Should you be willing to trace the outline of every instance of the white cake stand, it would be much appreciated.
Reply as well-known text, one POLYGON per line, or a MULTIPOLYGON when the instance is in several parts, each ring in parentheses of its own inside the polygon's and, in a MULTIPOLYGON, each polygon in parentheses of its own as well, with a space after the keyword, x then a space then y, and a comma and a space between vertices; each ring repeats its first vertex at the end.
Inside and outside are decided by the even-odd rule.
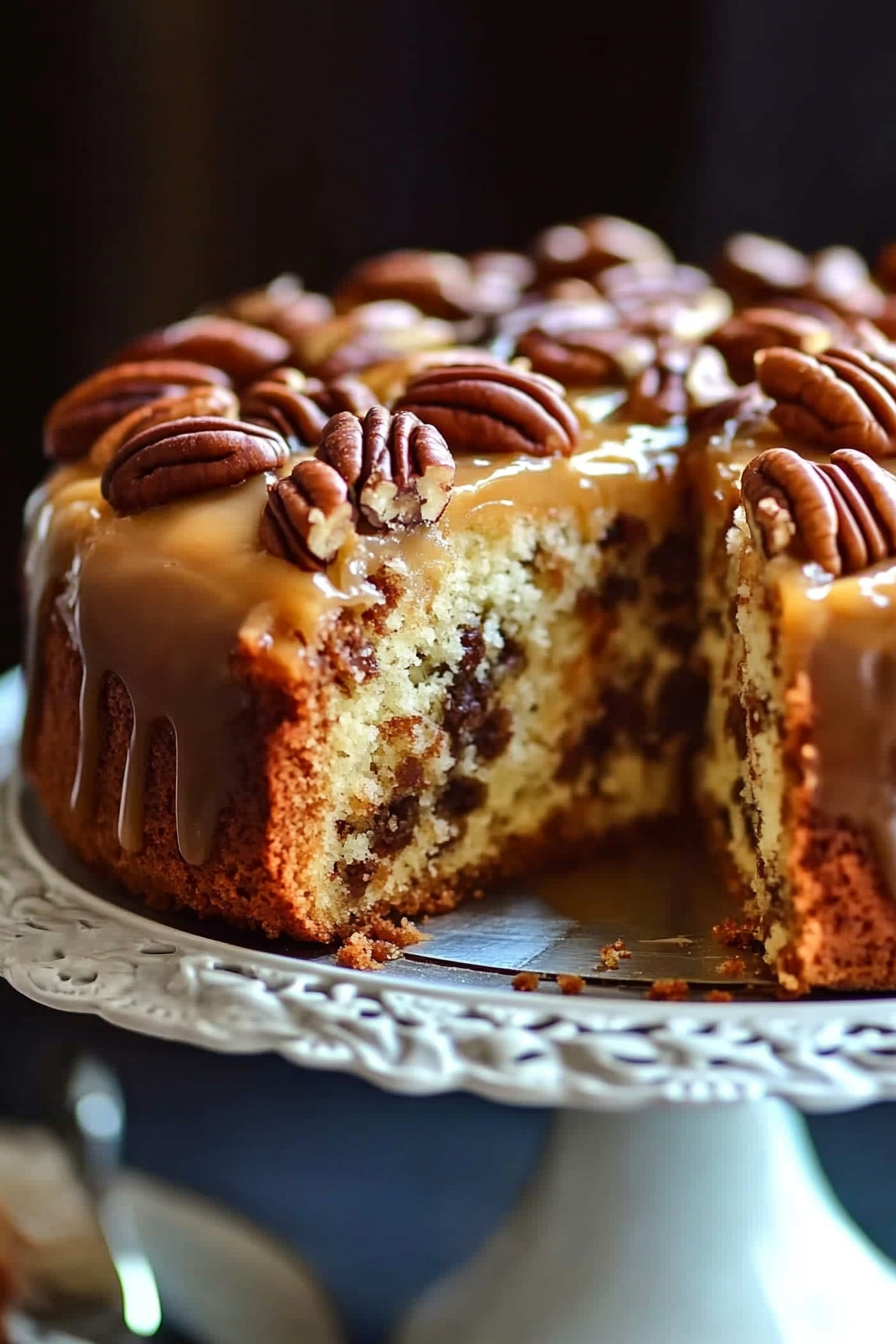
MULTIPOLYGON (((465 1089, 499 1102, 549 1105, 560 1109, 543 1162, 518 1208, 469 1266, 428 1294, 397 1331, 400 1344, 847 1344, 890 1344, 896 1333, 896 1273, 849 1222, 823 1181, 796 1110, 842 1110, 896 1096, 896 999, 870 996, 786 1002, 750 997, 723 1004, 646 1002, 642 993, 598 984, 579 997, 509 992, 507 976, 480 966, 405 960, 377 973, 350 972, 305 949, 276 949, 180 920, 151 919, 115 891, 103 891, 55 843, 14 776, 0 793, 0 972, 17 990, 53 1008, 93 1013, 130 1030, 235 1054, 274 1051, 295 1064, 350 1072, 395 1092, 422 1094, 465 1089)), ((17 684, 0 685, 0 713, 9 759, 18 723, 17 684)))

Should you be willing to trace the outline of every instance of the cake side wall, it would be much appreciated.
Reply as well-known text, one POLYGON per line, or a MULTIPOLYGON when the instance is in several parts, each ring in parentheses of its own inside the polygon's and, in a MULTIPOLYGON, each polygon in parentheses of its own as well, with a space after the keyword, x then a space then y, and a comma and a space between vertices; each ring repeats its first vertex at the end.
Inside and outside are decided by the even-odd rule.
POLYGON ((702 777, 718 816, 725 810, 724 841, 732 887, 740 886, 766 940, 766 953, 785 988, 798 993, 814 987, 890 988, 896 985, 896 900, 888 890, 868 836, 844 818, 827 817, 817 804, 818 759, 812 679, 784 628, 777 586, 756 551, 740 508, 727 535, 729 561, 727 585, 735 600, 736 624, 716 661, 711 726, 715 741, 714 767, 702 777))
POLYGON ((37 693, 32 703, 25 769, 56 829, 87 864, 114 877, 158 909, 180 904, 204 916, 220 915, 232 923, 260 928, 272 936, 282 933, 323 941, 332 936, 333 922, 317 902, 308 876, 326 798, 318 765, 324 716, 311 678, 300 695, 287 692, 275 667, 261 659, 235 659, 235 674, 245 682, 244 708, 232 727, 233 794, 218 822, 211 859, 201 865, 186 864, 178 848, 175 798, 177 762, 175 736, 168 723, 158 722, 151 727, 147 748, 144 793, 144 843, 136 853, 122 849, 118 837, 120 799, 133 719, 130 697, 117 677, 107 676, 102 687, 99 718, 100 748, 93 788, 93 815, 81 818, 70 806, 79 757, 81 660, 52 604, 46 615, 37 693), (272 765, 282 779, 290 778, 293 819, 300 813, 303 824, 291 826, 289 846, 273 842, 272 765))

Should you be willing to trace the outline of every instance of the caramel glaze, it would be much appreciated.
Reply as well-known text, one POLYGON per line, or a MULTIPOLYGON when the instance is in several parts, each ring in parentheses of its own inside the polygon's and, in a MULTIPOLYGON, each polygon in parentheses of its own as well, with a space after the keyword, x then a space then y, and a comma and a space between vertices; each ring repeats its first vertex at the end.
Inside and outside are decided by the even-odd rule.
MULTIPOLYGON (((811 687, 813 734, 811 769, 816 808, 834 825, 851 827, 870 837, 881 874, 891 895, 896 897, 896 561, 886 560, 860 574, 834 579, 818 566, 779 556, 769 564, 769 583, 776 589, 781 615, 779 645, 785 684, 792 684, 800 673, 807 674, 811 687)), ((708 477, 703 479, 715 498, 704 501, 707 508, 732 508, 740 472, 750 458, 766 448, 784 445, 780 431, 771 428, 751 437, 713 440, 708 477)), ((827 462, 828 456, 803 450, 804 457, 827 462)), ((896 459, 880 463, 896 475, 896 459)))
MULTIPOLYGON (((201 864, 210 856, 217 818, 231 788, 231 725, 248 692, 231 671, 234 650, 248 642, 273 651, 287 671, 312 656, 331 620, 347 607, 368 608, 384 599, 371 579, 385 564, 397 571, 417 610, 433 585, 433 568, 446 565, 454 538, 469 529, 501 532, 516 515, 578 514, 584 537, 596 540, 609 513, 630 512, 668 526, 679 513, 678 491, 669 488, 678 470, 683 431, 591 423, 572 459, 460 459, 453 496, 440 524, 399 535, 360 538, 342 553, 326 575, 306 573, 260 550, 257 531, 266 495, 266 481, 259 476, 237 487, 179 501, 133 517, 118 518, 101 496, 99 478, 83 465, 58 468, 30 500, 27 513, 26 581, 30 646, 27 652, 31 713, 36 712, 41 651, 35 642, 53 603, 82 662, 79 761, 70 806, 86 820, 93 815, 94 776, 101 746, 100 708, 106 677, 117 676, 130 696, 133 718, 117 831, 123 850, 139 851, 143 840, 143 792, 151 724, 168 719, 177 744, 176 815, 179 848, 187 863, 201 864)), ((596 412, 585 400, 583 419, 596 412)))

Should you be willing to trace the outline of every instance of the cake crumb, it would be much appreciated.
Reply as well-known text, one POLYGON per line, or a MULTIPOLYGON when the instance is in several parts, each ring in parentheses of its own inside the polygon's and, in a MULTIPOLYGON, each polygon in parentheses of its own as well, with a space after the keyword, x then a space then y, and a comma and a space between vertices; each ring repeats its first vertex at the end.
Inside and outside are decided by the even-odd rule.
POLYGON ((745 964, 744 960, 741 956, 735 955, 727 958, 720 963, 717 969, 719 974, 735 978, 743 975, 745 971, 745 964))
POLYGON ((659 979, 654 981, 647 992, 647 998, 652 1000, 674 1002, 687 1000, 690 996, 690 989, 687 981, 679 979, 659 979))
POLYGON ((582 993, 585 987, 586 982, 582 977, 576 974, 559 974, 556 978, 556 982, 563 995, 578 995, 582 993))
POLYGON ((533 972, 522 971, 515 976, 511 982, 513 990, 521 992, 532 992, 538 989, 540 981, 540 977, 537 973, 533 972))
POLYGON ((714 989, 707 992, 704 997, 706 1002, 715 1003, 725 1003, 733 1001, 733 995, 730 991, 714 989))
POLYGON ((426 940, 431 936, 418 929, 414 923, 406 917, 402 917, 398 924, 389 919, 379 916, 371 921, 366 931, 373 938, 390 944, 397 949, 401 949, 418 944, 426 940))
POLYGON ((594 969, 617 970, 621 960, 630 959, 632 954, 628 949, 623 938, 618 938, 600 948, 600 960, 594 969))
POLYGON ((358 931, 350 935, 336 953, 336 964, 342 967, 357 970, 374 970, 387 961, 396 959, 400 954, 400 949, 383 939, 373 938, 366 933, 358 931))
POLYGON ((757 921, 749 918, 741 923, 731 917, 713 926, 712 933, 715 940, 723 946, 739 948, 743 950, 750 950, 757 939, 757 921))

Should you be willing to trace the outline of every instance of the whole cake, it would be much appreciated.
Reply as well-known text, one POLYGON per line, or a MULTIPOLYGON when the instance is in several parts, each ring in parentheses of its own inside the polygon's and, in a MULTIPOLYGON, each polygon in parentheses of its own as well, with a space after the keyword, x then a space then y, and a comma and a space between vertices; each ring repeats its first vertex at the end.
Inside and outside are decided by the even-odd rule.
POLYGON ((157 906, 172 902, 272 934, 326 942, 404 916, 447 909, 491 879, 563 861, 697 803, 747 922, 785 986, 896 987, 896 330, 896 244, 883 250, 873 274, 850 248, 830 248, 812 257, 753 234, 729 239, 712 274, 678 263, 654 233, 604 215, 544 231, 526 254, 398 252, 360 264, 327 299, 287 276, 134 342, 53 406, 44 425, 52 472, 28 504, 25 555, 29 694, 24 766, 54 824, 81 858, 157 906))

